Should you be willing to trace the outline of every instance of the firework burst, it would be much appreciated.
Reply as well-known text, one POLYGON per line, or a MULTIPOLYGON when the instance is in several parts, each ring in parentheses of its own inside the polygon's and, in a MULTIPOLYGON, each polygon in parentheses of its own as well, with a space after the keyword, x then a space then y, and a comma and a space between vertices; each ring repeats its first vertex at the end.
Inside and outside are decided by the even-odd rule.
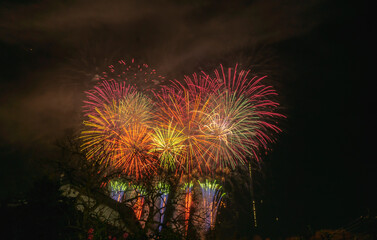
POLYGON ((152 135, 152 143, 153 151, 157 153, 160 163, 161 167, 166 170, 175 170, 179 164, 179 160, 182 156, 181 154, 184 149, 184 144, 185 138, 184 134, 175 127, 172 126, 172 123, 169 123, 169 125, 165 127, 158 127, 154 129, 154 133, 152 135))
POLYGON ((235 97, 235 94, 231 94, 227 91, 213 98, 213 110, 205 116, 203 123, 199 128, 209 141, 208 140, 207 155, 210 160, 209 164, 215 169, 219 168, 224 169, 228 167, 234 169, 236 165, 241 165, 245 164, 245 156, 252 155, 252 148, 256 146, 252 140, 254 136, 255 117, 253 115, 254 110, 251 104, 243 97, 235 97))
POLYGON ((95 109, 100 109, 100 110, 106 106, 111 105, 115 102, 126 97, 127 96, 132 95, 136 93, 136 89, 133 87, 128 85, 127 86, 125 82, 119 83, 113 80, 108 81, 104 81, 99 84, 89 91, 85 92, 86 94, 87 100, 84 101, 84 105, 83 107, 85 115, 86 116, 90 114, 96 116, 98 111, 95 109))
POLYGON ((86 155, 87 159, 99 161, 102 164, 108 165, 113 158, 114 152, 108 150, 115 148, 114 147, 114 141, 111 140, 117 137, 116 129, 119 129, 118 118, 116 117, 117 107, 114 101, 110 106, 104 105, 102 110, 95 108, 95 113, 97 114, 88 115, 89 120, 83 122, 85 127, 85 130, 81 132, 81 137, 80 137, 83 141, 82 150, 86 150, 86 155))
POLYGON ((179 170, 183 173, 190 173, 194 168, 201 172, 207 168, 208 168, 207 160, 203 158, 206 155, 207 151, 206 145, 208 144, 208 140, 204 134, 200 130, 200 126, 205 118, 205 114, 210 110, 208 107, 210 102, 208 98, 203 98, 201 95, 193 97, 188 90, 178 91, 165 91, 163 95, 157 95, 159 102, 159 108, 156 114, 156 124, 162 129, 166 128, 168 132, 172 122, 176 124, 174 128, 178 131, 180 138, 179 138, 181 146, 179 146, 181 150, 179 155, 175 157, 179 158, 180 166, 179 170))
POLYGON ((152 91, 156 86, 165 81, 165 77, 161 76, 155 69, 150 68, 148 64, 142 63, 137 63, 134 58, 129 61, 127 60, 120 60, 113 64, 108 66, 108 70, 103 72, 101 78, 103 80, 114 80, 118 82, 124 82, 136 88, 140 91, 147 92, 152 91))
POLYGON ((242 136, 247 136, 249 137, 242 148, 244 152, 244 157, 251 156, 258 161, 260 160, 260 153, 267 148, 269 143, 274 142, 274 134, 282 132, 281 130, 277 125, 277 119, 285 118, 285 116, 275 111, 280 104, 272 100, 277 94, 273 87, 262 84, 262 80, 267 76, 259 77, 250 77, 250 70, 247 71, 243 70, 237 71, 237 64, 233 71, 231 67, 226 70, 220 64, 220 69, 215 70, 214 73, 216 81, 222 85, 218 92, 229 92, 229 96, 231 96, 228 101, 226 96, 225 100, 232 105, 237 106, 241 106, 238 104, 234 105, 234 98, 238 103, 240 99, 245 99, 247 102, 247 107, 236 110, 238 116, 243 115, 244 122, 243 126, 248 126, 248 128, 238 132, 242 136), (249 113, 245 115, 244 114, 246 109, 247 109, 249 113))
POLYGON ((157 159, 151 150, 152 148, 151 130, 144 126, 140 125, 132 125, 127 127, 123 127, 122 133, 112 140, 114 148, 110 148, 109 151, 114 152, 113 159, 113 165, 118 168, 121 168, 128 176, 133 176, 137 179, 141 178, 144 174, 151 174, 156 168, 156 163, 157 159))
POLYGON ((119 100, 118 109, 118 113, 120 121, 122 121, 122 126, 126 126, 138 124, 149 127, 153 125, 153 105, 152 101, 141 93, 136 93, 134 94, 130 94, 119 100))
POLYGON ((84 121, 85 130, 83 130, 80 138, 83 140, 82 149, 86 151, 86 155, 88 159, 116 167, 124 167, 126 162, 133 165, 123 169, 130 175, 135 174, 136 178, 141 177, 142 172, 147 171, 146 166, 152 166, 152 162, 151 154, 147 152, 150 150, 150 134, 153 115, 153 105, 150 99, 130 87, 126 88, 124 84, 106 81, 96 87, 94 91, 88 92, 88 98, 92 101, 86 101, 86 108, 93 111, 87 113, 88 120, 84 121), (125 154, 132 154, 126 157, 125 154), (137 167, 136 164, 142 164, 137 167), (130 160, 135 157, 137 158, 130 160))

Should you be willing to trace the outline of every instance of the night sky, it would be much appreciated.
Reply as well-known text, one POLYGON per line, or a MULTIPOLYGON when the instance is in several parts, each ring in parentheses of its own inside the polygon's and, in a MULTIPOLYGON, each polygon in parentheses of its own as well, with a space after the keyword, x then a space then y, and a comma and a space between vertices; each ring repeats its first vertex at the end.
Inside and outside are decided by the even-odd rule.
POLYGON ((373 153, 376 133, 374 112, 375 92, 373 88, 375 55, 372 51, 372 19, 371 6, 364 2, 348 3, 344 1, 298 0, 274 1, 270 0, 258 1, 172 1, 99 1, 7 1, 0 3, 0 158, 1 162, 0 179, 1 199, 11 198, 28 189, 42 173, 42 163, 57 156, 58 150, 53 143, 71 129, 80 127, 83 92, 94 85, 93 78, 112 61, 133 57, 154 67, 161 73, 171 79, 183 79, 183 75, 204 70, 210 72, 221 63, 230 67, 238 63, 260 75, 268 75, 268 81, 279 93, 280 111, 288 117, 280 123, 283 130, 264 162, 265 179, 260 184, 264 189, 262 197, 269 205, 269 215, 279 217, 279 226, 289 234, 295 234, 309 224, 316 229, 339 228, 362 215, 376 214, 376 159, 373 153))

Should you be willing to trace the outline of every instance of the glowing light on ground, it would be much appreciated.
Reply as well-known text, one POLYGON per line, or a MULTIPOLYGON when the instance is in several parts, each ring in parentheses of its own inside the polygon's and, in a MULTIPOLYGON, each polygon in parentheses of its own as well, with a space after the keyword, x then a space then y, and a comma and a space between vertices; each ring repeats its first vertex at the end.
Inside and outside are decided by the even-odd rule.
POLYGON ((140 222, 141 219, 143 214, 143 210, 145 201, 145 197, 144 197, 146 193, 140 186, 134 185, 133 188, 136 193, 136 201, 133 207, 134 212, 136 217, 140 222))
POLYGON ((185 234, 187 234, 189 225, 190 213, 190 212, 192 205, 192 193, 193 183, 191 182, 189 183, 185 183, 183 187, 183 189, 185 192, 185 206, 184 211, 185 211, 184 215, 185 223, 185 234))
POLYGON ((222 193, 222 188, 218 183, 217 185, 216 180, 212 182, 207 179, 206 181, 202 183, 198 181, 200 185, 202 193, 202 206, 205 213, 205 218, 204 227, 205 231, 209 231, 210 229, 214 229, 216 221, 217 211, 218 213, 219 206, 225 193, 222 193))
POLYGON ((123 202, 122 201, 125 196, 125 192, 127 191, 128 187, 127 183, 120 181, 113 180, 109 182, 111 183, 110 184, 111 198, 119 202, 123 202))
POLYGON ((165 215, 167 200, 168 202, 169 190, 169 185, 163 183, 159 183, 157 187, 158 190, 161 195, 160 194, 159 205, 159 224, 160 222, 158 229, 160 232, 162 229, 162 227, 164 223, 164 219, 165 215))

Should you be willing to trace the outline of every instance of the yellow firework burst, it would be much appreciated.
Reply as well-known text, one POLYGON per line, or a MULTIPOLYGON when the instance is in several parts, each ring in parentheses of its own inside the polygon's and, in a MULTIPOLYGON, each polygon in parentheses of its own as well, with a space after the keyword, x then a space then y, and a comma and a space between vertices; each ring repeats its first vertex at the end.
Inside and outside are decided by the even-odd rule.
POLYGON ((152 135, 152 141, 153 151, 157 153, 160 161, 160 166, 165 169, 169 169, 174 170, 179 162, 180 157, 182 157, 182 152, 184 152, 185 145, 184 144, 186 138, 182 131, 178 130, 174 125, 174 128, 170 122, 168 126, 162 126, 154 129, 154 133, 152 135))

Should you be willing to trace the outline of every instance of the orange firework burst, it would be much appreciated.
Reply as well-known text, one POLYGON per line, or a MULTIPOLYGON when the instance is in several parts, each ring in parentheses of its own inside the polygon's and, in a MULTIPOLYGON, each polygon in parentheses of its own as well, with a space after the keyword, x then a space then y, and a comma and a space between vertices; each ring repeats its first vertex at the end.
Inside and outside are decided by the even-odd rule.
MULTIPOLYGON (((150 158, 150 154, 142 155, 146 152, 140 150, 142 149, 150 150, 150 146, 146 147, 150 142, 150 134, 152 121, 153 105, 150 99, 149 99, 142 94, 135 91, 127 91, 127 93, 120 95, 113 94, 112 88, 106 88, 107 84, 105 83, 96 88, 97 92, 91 92, 90 97, 101 94, 101 96, 110 96, 107 100, 108 104, 98 104, 94 109, 94 111, 87 114, 88 120, 84 121, 85 130, 82 133, 80 138, 83 140, 82 149, 86 151, 87 158, 102 163, 116 167, 125 167, 125 162, 134 164, 124 171, 131 175, 135 174, 136 178, 141 177, 141 173, 146 171, 146 166, 151 166, 152 159, 150 158), (138 157, 130 162, 130 157, 134 157, 138 157), (133 147, 129 144, 134 141, 133 147), (127 154, 132 154, 129 156, 124 156, 127 154), (135 166, 135 164, 140 164, 140 166, 135 166)), ((114 84, 114 86, 119 86, 120 85, 114 84)), ((94 107, 94 104, 89 105, 94 107)))
POLYGON ((123 131, 118 137, 113 140, 114 144, 113 143, 114 148, 108 150, 115 152, 114 156, 114 166, 123 169, 126 174, 130 176, 133 176, 137 179, 141 178, 143 175, 152 173, 156 168, 157 159, 152 152, 152 147, 151 130, 146 127, 139 124, 135 124, 127 127, 123 127, 123 131))
POLYGON ((115 148, 114 147, 114 142, 111 140, 117 137, 116 133, 119 128, 119 119, 116 113, 117 111, 117 106, 115 102, 112 104, 103 106, 103 109, 95 108, 95 115, 88 114, 89 120, 83 122, 87 130, 82 131, 80 139, 83 139, 82 150, 86 150, 86 157, 91 160, 95 160, 106 165, 110 163, 113 158, 114 152, 108 150, 115 148))

